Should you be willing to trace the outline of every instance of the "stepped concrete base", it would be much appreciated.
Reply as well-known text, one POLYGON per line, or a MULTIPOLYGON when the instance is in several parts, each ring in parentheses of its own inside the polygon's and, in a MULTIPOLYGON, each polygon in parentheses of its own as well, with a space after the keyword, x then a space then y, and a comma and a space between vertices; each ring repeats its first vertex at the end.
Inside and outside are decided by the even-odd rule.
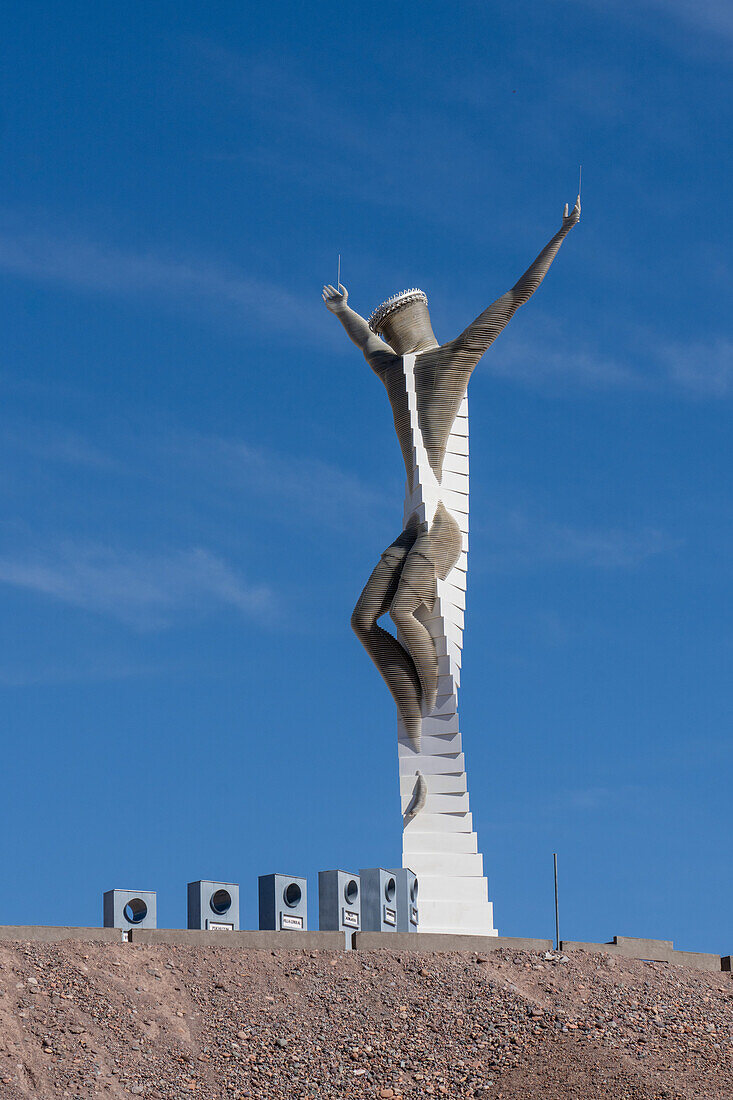
POLYGON ((603 944, 572 941, 561 941, 562 952, 582 951, 615 955, 640 960, 667 963, 714 971, 725 969, 724 962, 719 956, 712 954, 675 950, 672 941, 661 941, 648 939, 616 936, 611 942, 603 944))

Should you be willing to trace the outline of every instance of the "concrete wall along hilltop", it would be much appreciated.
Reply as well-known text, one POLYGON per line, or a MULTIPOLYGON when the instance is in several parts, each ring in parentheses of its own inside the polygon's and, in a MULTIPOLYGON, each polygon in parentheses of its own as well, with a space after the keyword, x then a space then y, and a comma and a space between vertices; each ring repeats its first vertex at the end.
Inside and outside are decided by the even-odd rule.
MULTIPOLYGON (((63 941, 118 943, 128 939, 135 944, 164 945, 230 945, 245 950, 318 950, 341 951, 345 949, 344 932, 296 931, 218 931, 179 929, 136 929, 124 934, 120 929, 53 926, 0 926, 0 942, 51 943, 63 941)), ((482 954, 503 949, 533 953, 553 952, 553 942, 548 939, 430 933, 358 932, 352 935, 353 949, 365 951, 382 950, 405 952, 434 953, 463 951, 482 954)), ((560 950, 564 953, 579 951, 684 966, 711 971, 732 971, 733 957, 674 949, 673 942, 618 936, 608 943, 561 941, 560 950)))

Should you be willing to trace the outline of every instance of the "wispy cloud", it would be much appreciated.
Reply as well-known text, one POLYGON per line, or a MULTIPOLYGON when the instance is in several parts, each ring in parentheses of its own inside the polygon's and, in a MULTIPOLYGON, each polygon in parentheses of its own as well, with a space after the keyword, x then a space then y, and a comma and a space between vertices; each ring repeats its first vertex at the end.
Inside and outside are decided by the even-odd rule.
MULTIPOLYGON (((643 16, 644 10, 654 13, 655 21, 659 18, 677 21, 688 27, 716 37, 729 44, 733 43, 733 9, 728 0, 632 0, 594 0, 576 0, 576 2, 602 10, 606 13, 616 15, 620 12, 638 18, 643 16)), ((654 28, 655 22, 649 23, 647 18, 647 24, 654 28)))
POLYGON ((638 809, 649 805, 650 797, 653 793, 648 786, 620 782, 616 785, 592 784, 574 787, 563 787, 555 786, 550 790, 546 784, 531 793, 531 815, 528 820, 527 806, 513 798, 497 805, 495 822, 491 827, 494 832, 536 830, 539 825, 553 828, 562 823, 564 827, 569 821, 581 820, 591 814, 616 815, 622 811, 632 813, 638 809))
POLYGON ((580 341, 577 336, 557 333, 549 340, 538 331, 536 337, 518 336, 507 333, 501 343, 497 343, 485 360, 487 373, 516 381, 524 385, 545 387, 559 383, 568 384, 587 389, 645 388, 651 383, 619 356, 610 355, 580 341))
POLYGON ((0 687, 19 688, 33 686, 51 686, 63 684, 114 681, 155 677, 176 667, 172 664, 148 659, 131 662, 128 655, 111 655, 68 654, 66 660, 42 658, 10 661, 6 659, 0 666, 0 687))
POLYGON ((733 43, 733 9, 727 0, 643 0, 640 6, 649 8, 660 15, 675 18, 686 25, 725 38, 733 43))
POLYGON ((365 157, 380 155, 379 145, 375 140, 378 131, 375 123, 361 121, 345 108, 344 97, 337 97, 311 77, 308 65, 300 65, 291 57, 289 65, 283 65, 282 58, 267 54, 247 55, 212 40, 197 39, 191 43, 194 51, 203 61, 210 75, 235 94, 241 107, 264 116, 269 128, 281 128, 309 141, 314 140, 319 147, 338 146, 365 157))
POLYGON ((149 556, 93 545, 66 543, 54 551, 0 556, 0 583, 29 590, 93 612, 110 616, 141 629, 163 628, 184 611, 203 611, 213 603, 231 607, 248 616, 263 619, 273 612, 276 605, 273 593, 265 586, 251 584, 217 556, 201 548, 149 556))
POLYGON ((17 421, 11 424, 6 421, 2 426, 0 445, 1 450, 30 456, 39 462, 99 469, 105 471, 118 467, 119 463, 101 448, 80 434, 58 425, 47 425, 43 427, 28 421, 17 421))
POLYGON ((624 804, 635 801, 648 793, 646 789, 640 785, 630 784, 622 784, 616 787, 604 786, 590 786, 583 788, 568 789, 559 791, 555 800, 558 809, 569 809, 583 811, 606 810, 624 804))
MULTIPOLYGON (((258 498, 258 508, 279 513, 288 523, 294 515, 316 517, 319 526, 344 532, 353 530, 356 523, 360 527, 370 519, 393 511, 395 495, 401 491, 397 475, 391 492, 373 485, 347 468, 319 459, 255 446, 243 440, 190 434, 171 438, 160 445, 175 456, 178 469, 186 471, 189 478, 196 478, 208 494, 214 493, 220 499, 224 494, 241 508, 244 497, 258 498)), ((197 482, 189 481, 192 489, 197 482)))
MULTIPOLYGON (((162 567, 175 558, 179 577, 184 566, 201 579, 205 559, 211 588, 215 555, 238 562, 261 558, 265 543, 292 539, 294 530, 310 544, 305 555, 313 554, 324 538, 353 541, 370 525, 384 527, 398 521, 402 484, 397 463, 387 484, 373 484, 345 465, 299 453, 258 446, 245 439, 178 430, 162 436, 122 424, 106 424, 91 437, 68 431, 52 421, 34 424, 6 413, 0 416, 0 499, 4 499, 5 517, 0 516, 0 570, 14 568, 4 579, 26 575, 29 560, 23 555, 3 556, 3 547, 36 546, 39 532, 62 540, 75 552, 80 547, 79 562, 88 570, 94 562, 111 582, 115 567, 135 566, 137 576, 147 576, 146 563, 162 567), (127 546, 129 526, 142 521, 153 556, 90 554, 75 532, 105 531, 104 538, 127 546), (180 546, 207 546, 209 556, 177 555, 168 550, 172 538, 180 546), (121 518, 117 501, 126 499, 127 509, 121 518), (158 516, 165 514, 164 533, 159 530, 158 516), (44 528, 39 528, 37 514, 47 517, 44 528)), ((33 567, 26 576, 40 586, 49 557, 36 554, 30 556, 33 567)), ((64 578, 69 577, 70 559, 65 558, 64 578)))
POLYGON ((155 296, 159 300, 196 301, 210 310, 224 308, 231 315, 282 332, 305 334, 328 340, 330 329, 324 324, 321 310, 314 307, 314 301, 305 301, 285 288, 209 260, 168 256, 152 250, 135 253, 112 244, 10 225, 6 217, 0 227, 0 270, 23 278, 53 283, 81 292, 104 295, 155 296))
POLYGON ((679 540, 654 527, 644 527, 638 530, 627 530, 616 528, 586 528, 553 522, 519 509, 513 510, 493 508, 488 524, 481 524, 485 538, 488 534, 489 566, 501 570, 552 565, 565 565, 606 570, 634 569, 649 559, 672 551, 680 545, 679 540))
POLYGON ((698 397, 726 397, 733 394, 733 340, 720 337, 709 341, 683 342, 662 344, 658 350, 658 357, 670 381, 682 390, 698 397))
MULTIPOLYGON (((332 94, 331 88, 315 81, 307 65, 291 57, 285 66, 280 56, 247 55, 215 42, 198 40, 192 46, 212 77, 229 87, 232 103, 278 138, 256 146, 248 142, 213 154, 218 159, 233 159, 248 163, 268 174, 296 177, 298 187, 310 187, 325 195, 337 194, 381 209, 396 208, 419 220, 455 224, 462 207, 454 201, 458 179, 463 201, 469 208, 471 195, 483 203, 488 185, 487 175, 497 170, 503 151, 495 149, 490 166, 484 160, 485 134, 464 123, 465 112, 456 112, 441 95, 431 99, 427 85, 408 105, 401 101, 388 105, 377 91, 371 99, 332 94), (476 173, 476 163, 483 163, 482 173, 476 173), (412 185, 404 186, 408 175, 412 185)), ((472 218, 472 235, 480 230, 472 218)))
POLYGON ((532 388, 592 390, 638 390, 653 394, 715 399, 730 397, 733 393, 733 340, 718 334, 706 339, 670 339, 649 329, 619 330, 616 334, 615 350, 610 353, 597 347, 587 335, 554 319, 537 313, 521 334, 508 330, 494 345, 478 369, 477 378, 483 373, 507 379, 532 388))

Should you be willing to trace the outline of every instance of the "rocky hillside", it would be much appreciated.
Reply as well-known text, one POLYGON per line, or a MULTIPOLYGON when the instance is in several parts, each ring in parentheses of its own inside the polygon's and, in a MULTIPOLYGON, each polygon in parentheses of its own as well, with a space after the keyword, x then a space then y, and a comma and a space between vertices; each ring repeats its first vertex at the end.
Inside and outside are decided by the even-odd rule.
POLYGON ((228 1098, 468 1097, 545 1100, 632 1098, 733 1097, 733 983, 730 975, 579 953, 558 959, 503 950, 486 954, 423 955, 385 952, 256 952, 230 948, 66 943, 54 944, 0 944, 0 1098, 69 1097, 228 1098))

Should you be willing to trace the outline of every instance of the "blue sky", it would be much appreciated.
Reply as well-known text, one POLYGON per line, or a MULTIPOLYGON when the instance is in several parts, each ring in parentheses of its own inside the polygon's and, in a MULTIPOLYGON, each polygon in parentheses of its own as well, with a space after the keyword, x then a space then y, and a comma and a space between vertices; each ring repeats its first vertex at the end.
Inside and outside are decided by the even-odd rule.
POLYGON ((730 952, 732 575, 731 84, 733 14, 720 0, 646 2, 404 3, 399 6, 195 3, 25 3, 4 20, 0 174, 0 449, 0 665, 4 816, 0 923, 100 923, 102 890, 118 885, 158 889, 160 924, 185 924, 185 882, 202 876, 241 882, 243 922, 255 925, 256 874, 280 870, 314 876, 320 868, 398 864, 400 848, 394 709, 387 691, 349 628, 350 611, 375 561, 401 528, 402 468, 384 390, 320 301, 320 285, 335 278, 338 251, 353 306, 364 313, 405 285, 426 289, 438 338, 448 339, 512 284, 558 227, 583 162, 583 215, 540 290, 483 359, 470 385, 472 530, 461 712, 472 808, 502 934, 552 935, 552 851, 560 853, 563 935, 576 939, 658 935, 691 949, 730 952))

